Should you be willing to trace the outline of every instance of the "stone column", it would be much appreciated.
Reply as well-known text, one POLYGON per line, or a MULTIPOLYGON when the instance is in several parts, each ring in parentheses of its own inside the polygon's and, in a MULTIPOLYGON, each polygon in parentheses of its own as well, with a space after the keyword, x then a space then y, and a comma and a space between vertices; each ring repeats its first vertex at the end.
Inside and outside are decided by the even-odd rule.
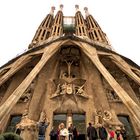
POLYGON ((45 70, 44 67, 39 74, 36 80, 37 80, 36 82, 36 86, 34 87, 34 91, 29 107, 29 115, 28 113, 29 118, 35 121, 38 121, 40 116, 41 110, 42 112, 43 102, 45 101, 43 101, 46 88, 46 81, 45 83, 46 79, 45 70))
POLYGON ((67 129, 70 125, 71 124, 73 124, 72 118, 72 114, 71 110, 68 110, 66 123, 66 125, 67 129))
POLYGON ((138 105, 133 101, 127 93, 118 83, 107 70, 100 61, 97 55, 97 52, 95 48, 90 46, 91 45, 84 44, 86 43, 81 43, 81 46, 86 55, 90 58, 93 63, 104 77, 107 81, 117 94, 128 109, 132 114, 133 115, 136 122, 140 125, 140 109, 138 105))

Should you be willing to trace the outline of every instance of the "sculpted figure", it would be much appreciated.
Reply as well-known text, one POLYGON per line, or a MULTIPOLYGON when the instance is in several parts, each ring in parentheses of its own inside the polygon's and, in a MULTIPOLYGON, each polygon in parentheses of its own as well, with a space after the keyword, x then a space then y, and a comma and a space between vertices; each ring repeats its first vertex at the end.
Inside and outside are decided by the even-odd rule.
POLYGON ((66 94, 67 85, 66 82, 63 84, 62 83, 61 90, 60 94, 66 94))
POLYGON ((104 111, 104 115, 103 118, 105 121, 110 120, 111 120, 112 116, 110 112, 108 111, 104 111))
POLYGON ((96 112, 95 119, 95 125, 103 124, 103 118, 102 111, 101 110, 97 110, 96 112))
POLYGON ((40 115, 39 123, 40 122, 48 121, 47 114, 46 116, 46 112, 47 111, 43 110, 40 115))

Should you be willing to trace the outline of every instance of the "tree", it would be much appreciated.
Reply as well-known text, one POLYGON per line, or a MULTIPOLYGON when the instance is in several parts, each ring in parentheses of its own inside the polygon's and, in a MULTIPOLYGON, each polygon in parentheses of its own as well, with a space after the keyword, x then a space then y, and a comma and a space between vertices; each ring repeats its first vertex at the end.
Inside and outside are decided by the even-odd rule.
POLYGON ((6 132, 8 133, 4 133, 0 135, 0 140, 23 140, 20 136, 16 134, 11 132, 6 132))

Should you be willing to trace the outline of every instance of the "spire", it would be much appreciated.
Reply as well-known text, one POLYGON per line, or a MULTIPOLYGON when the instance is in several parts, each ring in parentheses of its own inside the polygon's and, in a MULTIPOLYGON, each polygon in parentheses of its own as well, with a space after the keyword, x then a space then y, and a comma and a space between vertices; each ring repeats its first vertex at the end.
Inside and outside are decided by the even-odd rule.
POLYGON ((62 3, 60 6, 60 11, 62 11, 64 6, 63 5, 62 3))
POLYGON ((89 16, 90 15, 87 7, 84 7, 85 13, 85 17, 89 16))
POLYGON ((104 32, 102 30, 97 22, 89 12, 87 7, 84 7, 86 20, 87 26, 89 37, 91 40, 97 41, 102 43, 107 44, 109 45, 104 32))
POLYGON ((48 39, 50 35, 51 30, 50 26, 51 28, 53 21, 53 17, 55 8, 56 7, 52 6, 49 14, 47 15, 38 28, 32 41, 28 48, 32 48, 35 47, 42 42, 48 39))
POLYGON ((79 5, 75 5, 76 10, 75 19, 76 32, 74 33, 78 36, 81 36, 88 37, 86 26, 86 24, 84 18, 82 14, 79 10, 79 5))
POLYGON ((63 11, 63 6, 61 3, 60 8, 60 9, 57 13, 54 19, 51 31, 51 37, 54 36, 52 37, 57 37, 62 35, 63 33, 63 14, 62 9, 63 11))
POLYGON ((54 14, 55 6, 52 6, 51 8, 50 15, 53 15, 54 14))
POLYGON ((76 12, 80 11, 79 10, 79 5, 75 5, 76 12))

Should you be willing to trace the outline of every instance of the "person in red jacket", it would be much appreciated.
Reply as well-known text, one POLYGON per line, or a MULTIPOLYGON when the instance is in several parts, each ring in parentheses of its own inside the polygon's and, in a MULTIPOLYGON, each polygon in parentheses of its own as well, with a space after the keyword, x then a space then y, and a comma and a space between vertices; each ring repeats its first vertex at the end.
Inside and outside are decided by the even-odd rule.
POLYGON ((116 135, 114 130, 113 130, 112 126, 109 126, 109 132, 108 130, 109 136, 109 140, 115 140, 115 135, 116 135))

